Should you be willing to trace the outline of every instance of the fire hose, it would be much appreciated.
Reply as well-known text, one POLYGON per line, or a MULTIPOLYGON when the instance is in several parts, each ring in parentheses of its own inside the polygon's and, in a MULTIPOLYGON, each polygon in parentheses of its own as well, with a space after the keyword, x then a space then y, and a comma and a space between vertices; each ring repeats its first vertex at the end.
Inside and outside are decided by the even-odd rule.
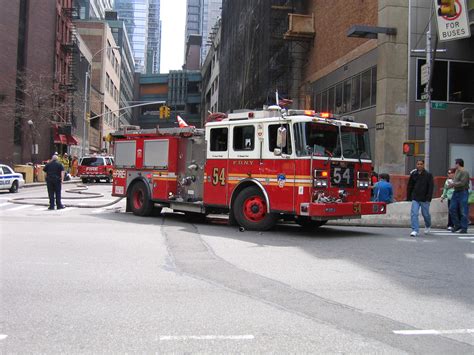
MULTIPOLYGON (((99 198, 104 197, 104 194, 95 192, 91 192, 87 191, 88 187, 82 184, 77 184, 75 188, 65 190, 66 193, 71 193, 78 194, 86 196, 81 196, 61 197, 67 200, 82 200, 95 199, 99 198)), ((38 202, 33 200, 41 200, 45 199, 49 200, 49 197, 20 197, 8 200, 8 202, 19 204, 28 205, 45 206, 49 206, 49 202, 38 202)), ((97 205, 91 205, 68 203, 63 203, 63 205, 67 207, 88 208, 101 208, 108 207, 117 203, 123 199, 123 196, 113 201, 105 204, 97 205)))

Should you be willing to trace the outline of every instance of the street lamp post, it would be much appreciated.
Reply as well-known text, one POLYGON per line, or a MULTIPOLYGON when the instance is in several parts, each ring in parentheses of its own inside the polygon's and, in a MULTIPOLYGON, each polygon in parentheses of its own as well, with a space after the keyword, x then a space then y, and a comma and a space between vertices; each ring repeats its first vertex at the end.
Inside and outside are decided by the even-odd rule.
POLYGON ((32 161, 35 165, 36 162, 36 157, 38 153, 38 146, 36 142, 36 138, 35 127, 34 123, 31 119, 27 121, 28 126, 29 125, 31 133, 32 145, 31 147, 32 161))
POLYGON ((92 79, 92 73, 91 68, 93 61, 94 57, 103 51, 109 49, 119 49, 119 46, 107 46, 102 48, 92 55, 86 74, 85 82, 84 87, 84 106, 83 127, 82 150, 82 156, 84 156, 86 152, 86 136, 89 137, 86 134, 87 125, 86 122, 88 122, 88 91, 90 95, 90 87, 92 79))

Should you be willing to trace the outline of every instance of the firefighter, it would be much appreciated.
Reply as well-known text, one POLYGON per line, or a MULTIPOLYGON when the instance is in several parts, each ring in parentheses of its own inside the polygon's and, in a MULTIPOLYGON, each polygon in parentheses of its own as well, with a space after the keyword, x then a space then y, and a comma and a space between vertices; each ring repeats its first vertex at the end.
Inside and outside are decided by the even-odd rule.
POLYGON ((53 155, 51 161, 47 163, 43 169, 46 174, 46 178, 48 194, 49 198, 49 210, 54 210, 55 206, 55 201, 58 210, 66 207, 61 203, 61 186, 64 179, 64 168, 62 164, 58 161, 59 159, 57 155, 53 155))

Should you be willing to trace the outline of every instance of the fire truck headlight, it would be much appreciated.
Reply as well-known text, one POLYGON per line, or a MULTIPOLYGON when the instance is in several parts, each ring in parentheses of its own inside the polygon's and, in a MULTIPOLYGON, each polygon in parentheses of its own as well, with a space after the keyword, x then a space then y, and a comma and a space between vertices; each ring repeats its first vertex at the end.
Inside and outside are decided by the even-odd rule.
POLYGON ((327 180, 325 179, 314 179, 313 181, 313 185, 314 187, 327 188, 328 184, 327 180))
POLYGON ((358 180, 358 187, 362 189, 366 189, 370 186, 370 182, 367 180, 358 180))

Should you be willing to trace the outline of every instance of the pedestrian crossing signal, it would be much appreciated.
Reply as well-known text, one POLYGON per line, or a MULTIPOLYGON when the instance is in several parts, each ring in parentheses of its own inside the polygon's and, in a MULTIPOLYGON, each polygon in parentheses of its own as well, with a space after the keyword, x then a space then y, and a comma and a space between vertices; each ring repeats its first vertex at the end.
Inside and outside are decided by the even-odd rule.
POLYGON ((406 141, 403 145, 403 153, 408 156, 413 156, 415 152, 415 143, 407 142, 406 141))
POLYGON ((403 154, 407 155, 408 156, 423 156, 424 154, 422 153, 424 149, 424 140, 408 140, 410 141, 405 141, 403 144, 403 154))

